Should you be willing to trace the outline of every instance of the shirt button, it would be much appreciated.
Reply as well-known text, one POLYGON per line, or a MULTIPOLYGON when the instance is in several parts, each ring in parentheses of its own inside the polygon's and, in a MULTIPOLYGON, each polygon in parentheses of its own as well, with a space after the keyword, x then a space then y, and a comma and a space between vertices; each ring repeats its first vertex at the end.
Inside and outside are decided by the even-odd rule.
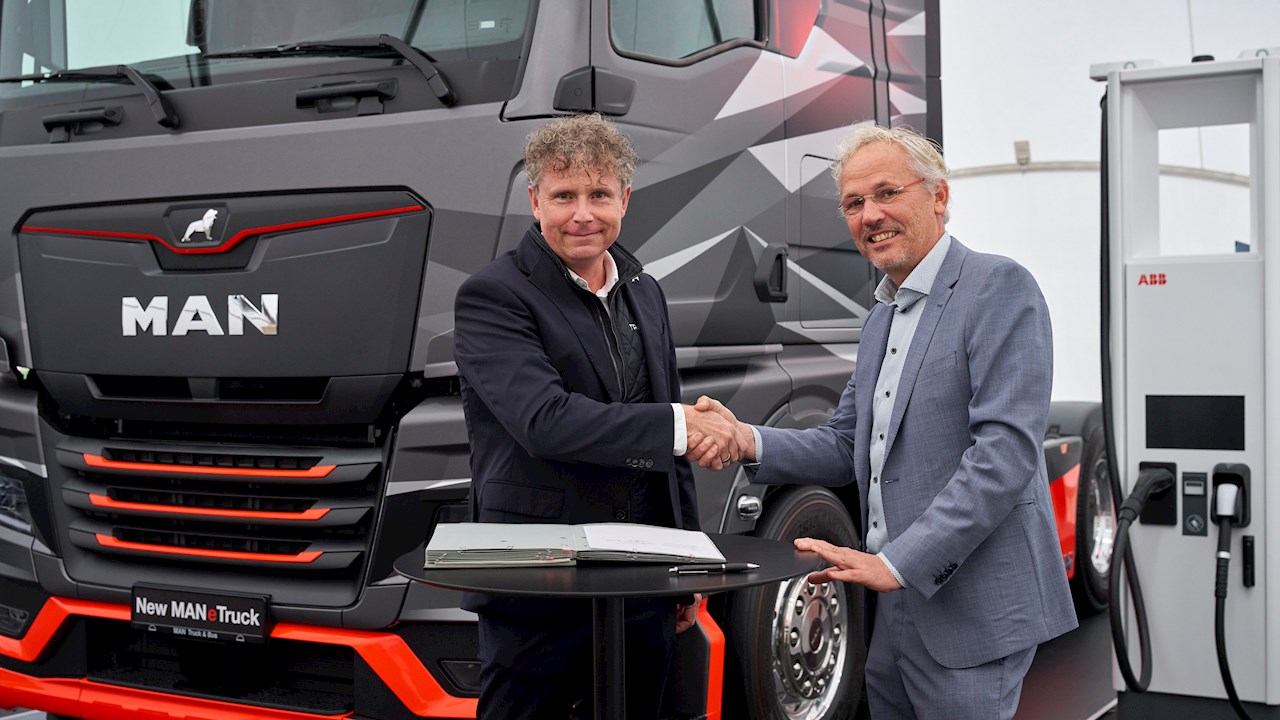
POLYGON ((873 484, 878 484, 878 477, 873 477, 873 484))
POLYGON ((878 528, 878 521, 873 521, 873 528, 878 528))
POLYGON ((625 520, 627 515, 625 511, 621 510, 617 510, 615 513, 615 518, 618 520, 625 520))
POLYGON ((891 348, 890 351, 891 354, 896 354, 896 348, 891 348))
POLYGON ((885 398, 890 397, 890 391, 886 390, 885 393, 885 398))
POLYGON ((879 434, 879 436, 880 441, 885 439, 885 435, 883 433, 879 434))

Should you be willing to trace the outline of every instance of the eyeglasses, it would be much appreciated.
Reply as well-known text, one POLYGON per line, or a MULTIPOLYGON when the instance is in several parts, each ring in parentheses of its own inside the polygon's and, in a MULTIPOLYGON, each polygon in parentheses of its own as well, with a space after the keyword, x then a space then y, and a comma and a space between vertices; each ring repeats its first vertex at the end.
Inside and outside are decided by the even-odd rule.
POLYGON ((876 205, 882 207, 892 205, 906 189, 925 181, 926 179, 922 178, 903 186, 895 188, 883 188, 870 195, 854 195, 846 197, 839 208, 841 213, 847 217, 855 217, 861 214, 868 200, 874 201, 876 205))

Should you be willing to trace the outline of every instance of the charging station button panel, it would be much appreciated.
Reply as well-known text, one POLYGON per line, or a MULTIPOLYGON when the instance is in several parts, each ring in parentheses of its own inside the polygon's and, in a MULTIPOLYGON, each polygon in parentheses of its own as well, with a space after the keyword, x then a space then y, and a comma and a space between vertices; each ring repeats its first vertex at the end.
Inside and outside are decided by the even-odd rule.
POLYGON ((1182 483, 1182 534, 1192 536, 1206 536, 1208 527, 1208 477, 1206 473, 1194 473, 1188 472, 1183 474, 1182 483))

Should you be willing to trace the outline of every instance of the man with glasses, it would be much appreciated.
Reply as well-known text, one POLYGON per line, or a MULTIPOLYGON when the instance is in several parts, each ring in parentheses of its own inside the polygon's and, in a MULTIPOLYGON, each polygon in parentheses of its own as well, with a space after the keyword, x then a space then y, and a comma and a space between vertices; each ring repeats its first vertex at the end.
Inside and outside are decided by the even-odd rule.
MULTIPOLYGON (((1037 644, 1077 627, 1058 544, 1042 451, 1052 381, 1052 339, 1047 307, 1033 277, 1011 259, 971 251, 947 233, 949 191, 946 163, 933 143, 907 128, 883 129, 866 122, 853 127, 832 170, 840 191, 840 209, 860 253, 885 274, 875 293, 878 303, 864 321, 856 369, 828 425, 802 431, 738 424, 738 446, 757 484, 858 484, 865 546, 856 550, 809 538, 796 539, 797 548, 815 551, 834 566, 810 576, 812 582, 846 581, 865 586, 869 645, 866 670, 869 705, 874 719, 929 718, 950 720, 1012 718, 1037 644)), ((705 467, 719 466, 718 458, 701 453, 689 457, 705 467)), ((703 399, 698 405, 734 418, 719 402, 703 399)))

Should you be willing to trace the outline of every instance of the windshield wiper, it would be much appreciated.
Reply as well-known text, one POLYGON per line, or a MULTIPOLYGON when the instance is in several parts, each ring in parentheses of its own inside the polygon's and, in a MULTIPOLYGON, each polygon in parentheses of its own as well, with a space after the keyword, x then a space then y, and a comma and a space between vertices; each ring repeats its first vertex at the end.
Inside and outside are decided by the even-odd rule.
POLYGON ((128 80, 142 92, 158 124, 170 129, 177 129, 180 120, 169 103, 153 83, 129 65, 116 65, 72 70, 61 70, 50 73, 0 78, 0 82, 47 82, 54 81, 93 82, 123 78, 128 80))
POLYGON ((449 85, 428 54, 413 47, 397 36, 383 35, 300 42, 253 49, 205 54, 205 58, 269 57, 311 55, 364 56, 393 54, 413 64, 423 75, 436 97, 446 106, 452 106, 456 99, 449 85))

